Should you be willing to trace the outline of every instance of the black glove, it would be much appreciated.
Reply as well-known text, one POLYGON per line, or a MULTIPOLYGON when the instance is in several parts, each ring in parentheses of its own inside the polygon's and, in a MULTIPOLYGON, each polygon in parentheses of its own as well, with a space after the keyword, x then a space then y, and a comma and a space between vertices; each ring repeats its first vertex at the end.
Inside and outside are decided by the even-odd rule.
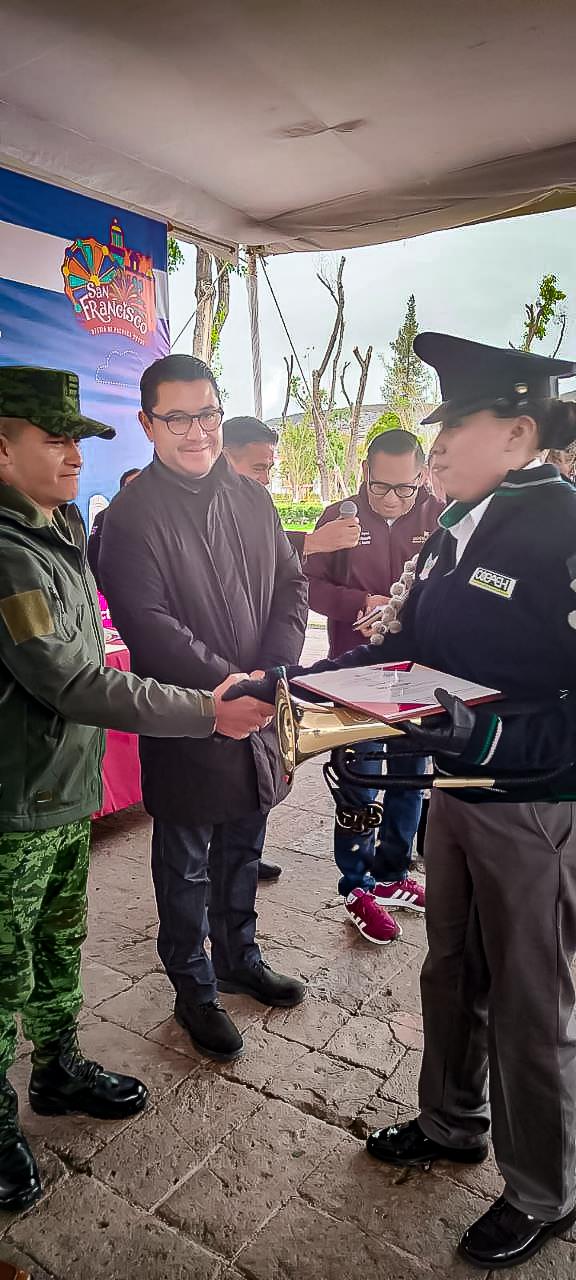
MULTIPOLYGON (((465 754, 470 745, 477 726, 477 715, 475 709, 467 705, 459 698, 442 689, 435 689, 435 697, 448 714, 425 718, 420 726, 409 721, 401 722, 395 727, 401 728, 410 743, 410 749, 418 748, 422 755, 449 755, 460 756, 465 754)), ((401 738, 391 740, 386 743, 388 754, 400 754, 407 749, 401 738)))
POLYGON ((248 696, 269 704, 274 705, 278 681, 285 677, 286 672, 284 667, 280 666, 270 669, 261 679, 250 679, 237 682, 229 687, 222 696, 222 701, 229 701, 248 696))

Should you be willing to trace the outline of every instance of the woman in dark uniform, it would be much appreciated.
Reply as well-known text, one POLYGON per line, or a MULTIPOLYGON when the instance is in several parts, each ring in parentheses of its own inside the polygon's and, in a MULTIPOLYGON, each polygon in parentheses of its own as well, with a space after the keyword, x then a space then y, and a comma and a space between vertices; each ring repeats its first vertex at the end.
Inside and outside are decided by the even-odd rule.
MULTIPOLYGON (((505 1182, 503 1196, 463 1235, 459 1251, 469 1262, 487 1269, 514 1265, 535 1254, 549 1236, 563 1232, 576 1217, 576 1038, 575 995, 570 966, 576 950, 576 692, 576 599, 571 585, 576 577, 576 493, 539 455, 548 448, 565 449, 576 437, 576 406, 556 399, 556 378, 576 374, 576 364, 491 348, 441 334, 418 335, 415 352, 439 372, 444 403, 428 420, 442 424, 434 449, 434 465, 453 500, 419 556, 415 582, 400 615, 402 632, 311 670, 408 658, 502 691, 505 700, 473 710, 444 697, 447 715, 407 729, 413 747, 434 755, 437 768, 448 774, 517 775, 518 785, 490 789, 433 791, 426 838, 428 952, 421 981, 425 1039, 417 1120, 375 1131, 367 1141, 370 1154, 396 1165, 427 1165, 438 1159, 470 1164, 485 1159, 490 1122, 496 1159, 505 1182)), ((257 693, 269 701, 271 688, 257 693)))

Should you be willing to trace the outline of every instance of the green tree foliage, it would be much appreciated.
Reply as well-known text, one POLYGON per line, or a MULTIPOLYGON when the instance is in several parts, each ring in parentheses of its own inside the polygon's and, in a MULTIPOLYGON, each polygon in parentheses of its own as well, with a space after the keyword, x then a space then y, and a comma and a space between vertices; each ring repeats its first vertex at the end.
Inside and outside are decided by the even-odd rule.
POLYGON ((401 424, 400 419, 396 413, 389 411, 381 415, 372 425, 366 433, 364 440, 364 452, 375 437, 385 431, 401 429, 401 424))
POLYGON ((557 351, 563 336, 566 320, 565 314, 560 308, 560 303, 566 299, 566 294, 558 286, 558 281, 556 275, 551 273, 543 277, 540 283, 538 296, 535 301, 525 304, 525 311, 524 330, 520 350, 530 351, 535 340, 542 342, 546 337, 550 324, 561 327, 560 339, 556 346, 557 351))
POLYGON ((182 250, 178 241, 173 236, 168 236, 168 273, 173 274, 182 266, 185 260, 182 250))
POLYGON ((405 317, 396 337, 390 344, 392 356, 388 361, 385 356, 380 356, 385 366, 385 378, 381 393, 384 401, 397 416, 403 429, 412 430, 422 416, 421 408, 431 394, 431 378, 427 367, 414 352, 413 345, 414 339, 419 330, 416 312, 415 296, 411 295, 408 301, 405 317))
MULTIPOLYGON (((316 437, 309 415, 305 416, 300 422, 287 421, 281 431, 278 452, 281 479, 286 491, 291 495, 293 501, 299 503, 311 493, 318 478, 318 464, 316 446, 316 437)), ((336 426, 330 426, 327 431, 326 449, 328 469, 331 475, 336 476, 343 466, 346 452, 346 435, 336 426)))

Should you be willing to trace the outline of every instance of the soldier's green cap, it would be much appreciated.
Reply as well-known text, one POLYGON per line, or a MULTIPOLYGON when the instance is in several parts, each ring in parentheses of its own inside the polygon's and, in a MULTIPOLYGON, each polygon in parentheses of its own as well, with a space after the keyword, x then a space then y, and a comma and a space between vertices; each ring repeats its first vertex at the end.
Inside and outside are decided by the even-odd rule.
POLYGON ((79 377, 73 372, 21 366, 1 366, 0 371, 0 416, 26 420, 50 434, 82 438, 97 436, 107 439, 113 439, 116 433, 113 428, 83 415, 80 410, 79 377))

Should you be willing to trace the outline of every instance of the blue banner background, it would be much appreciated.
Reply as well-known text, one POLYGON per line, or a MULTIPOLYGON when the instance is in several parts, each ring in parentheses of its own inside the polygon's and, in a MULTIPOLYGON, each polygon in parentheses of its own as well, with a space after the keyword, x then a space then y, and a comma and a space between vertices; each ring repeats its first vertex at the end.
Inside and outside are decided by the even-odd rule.
MULTIPOLYGON (((120 333, 93 334, 83 328, 61 286, 61 292, 18 281, 19 262, 10 263, 11 280, 0 276, 0 364, 20 364, 74 370, 80 377, 82 411, 114 426, 118 434, 114 441, 89 440, 83 445, 84 463, 78 502, 86 520, 90 498, 98 494, 110 499, 117 490, 120 474, 130 467, 146 465, 152 452, 138 421, 140 375, 147 366, 170 349, 167 307, 167 225, 0 168, 0 236, 10 238, 10 224, 46 235, 46 253, 58 255, 58 271, 63 259, 61 240, 71 243, 80 237, 92 238, 107 246, 111 222, 118 216, 126 246, 152 258, 157 283, 156 296, 157 327, 144 346, 120 333)), ((22 269, 22 275, 29 278, 29 271, 22 269)))

